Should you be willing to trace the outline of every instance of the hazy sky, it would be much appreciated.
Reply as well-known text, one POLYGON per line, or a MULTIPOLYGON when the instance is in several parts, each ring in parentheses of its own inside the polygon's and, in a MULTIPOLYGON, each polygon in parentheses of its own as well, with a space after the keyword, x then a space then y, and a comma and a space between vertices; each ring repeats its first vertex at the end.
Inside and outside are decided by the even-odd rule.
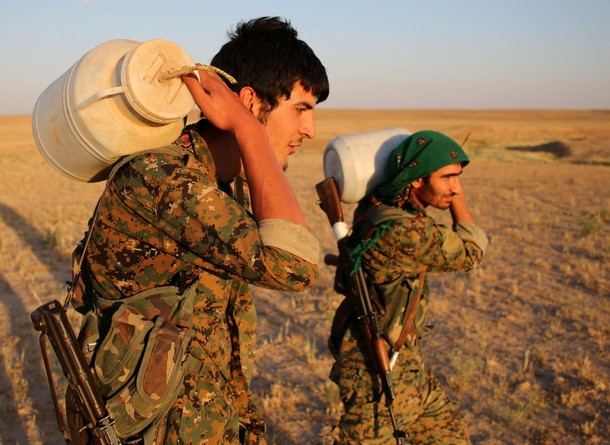
POLYGON ((46 87, 65 72, 85 53, 100 43, 114 39, 148 40, 158 38, 170 40, 184 48, 196 62, 207 64, 226 38, 226 31, 239 21, 265 15, 275 15, 287 18, 316 52, 327 68, 331 84, 331 96, 322 106, 331 108, 521 108, 610 109, 610 0, 350 0, 233 0, 217 1, 163 0, 0 0, 0 53, 2 57, 0 114, 30 114, 37 98, 46 87))

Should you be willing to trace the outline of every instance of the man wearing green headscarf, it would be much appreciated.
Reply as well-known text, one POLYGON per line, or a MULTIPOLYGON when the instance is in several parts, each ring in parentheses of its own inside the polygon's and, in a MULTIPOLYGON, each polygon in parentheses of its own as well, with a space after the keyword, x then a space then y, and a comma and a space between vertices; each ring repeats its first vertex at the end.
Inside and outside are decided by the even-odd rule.
MULTIPOLYGON (((354 215, 354 225, 348 240, 351 271, 338 270, 336 289, 342 290, 342 274, 354 274, 359 268, 363 269, 370 295, 379 311, 389 354, 393 358, 391 376, 396 398, 393 403, 398 429, 407 433, 410 444, 470 444, 467 428, 454 403, 448 399, 438 381, 423 362, 420 350, 429 298, 425 277, 427 273, 471 270, 480 264, 488 242, 484 232, 476 226, 467 205, 459 178, 469 159, 458 143, 442 133, 426 130, 413 134, 393 150, 389 157, 385 172, 386 181, 360 201, 354 215), (453 227, 442 226, 425 213, 426 206, 451 211, 453 227)), ((392 425, 379 378, 376 376, 356 313, 348 298, 339 308, 334 324, 329 345, 336 359, 330 377, 339 387, 345 413, 333 433, 336 445, 353 444, 388 444, 394 442, 392 425)))

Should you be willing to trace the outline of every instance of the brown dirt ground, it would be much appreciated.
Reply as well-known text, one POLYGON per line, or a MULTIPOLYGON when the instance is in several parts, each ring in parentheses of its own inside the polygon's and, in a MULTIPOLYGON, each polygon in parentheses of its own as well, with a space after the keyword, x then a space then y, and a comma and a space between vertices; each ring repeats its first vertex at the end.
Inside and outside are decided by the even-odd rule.
MULTIPOLYGON (((312 230, 319 236, 323 254, 336 251, 327 221, 317 205, 314 185, 322 179, 322 150, 335 135, 398 126, 414 131, 426 128, 440 130, 463 142, 473 161, 461 178, 476 220, 487 232, 492 242, 482 267, 468 274, 440 274, 431 278, 432 298, 430 321, 435 326, 424 345, 426 358, 453 398, 459 402, 470 424, 473 444, 610 444, 610 362, 608 343, 610 331, 610 275, 607 265, 610 255, 610 111, 332 110, 318 110, 318 136, 293 157, 288 175, 298 194, 312 230), (507 149, 511 147, 529 147, 559 141, 570 147, 570 156, 557 158, 551 153, 507 149)), ((37 339, 28 316, 38 305, 63 296, 72 246, 80 238, 103 184, 81 184, 62 177, 49 168, 36 150, 30 131, 30 116, 0 116, 0 444, 63 444, 57 429, 37 339)), ((293 294, 254 289, 259 318, 257 369, 253 383, 255 395, 268 420, 269 444, 330 444, 329 433, 342 412, 335 387, 326 378, 332 363, 325 346, 332 314, 340 299, 332 290, 332 269, 322 265, 319 282, 306 292, 293 294)), ((434 215, 446 222, 447 215, 439 212, 434 215)), ((54 378, 61 379, 56 365, 54 378)), ((353 207, 345 206, 346 217, 353 207)))

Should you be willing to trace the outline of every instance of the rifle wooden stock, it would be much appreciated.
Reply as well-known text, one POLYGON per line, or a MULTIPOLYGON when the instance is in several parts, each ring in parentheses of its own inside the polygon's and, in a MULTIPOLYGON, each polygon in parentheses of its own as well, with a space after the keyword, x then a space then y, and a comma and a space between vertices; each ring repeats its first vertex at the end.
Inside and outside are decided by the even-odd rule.
POLYGON ((110 417, 103 400, 96 386, 87 364, 63 308, 60 303, 55 300, 31 312, 31 319, 35 329, 41 332, 40 342, 55 405, 58 422, 61 431, 66 435, 61 414, 58 410, 54 387, 48 363, 45 344, 42 339, 47 338, 51 344, 78 405, 88 427, 101 445, 121 445, 114 427, 114 423, 110 417))
MULTIPOLYGON (((378 372, 385 375, 387 373, 389 377, 390 367, 390 363, 386 345, 385 341, 382 337, 378 336, 372 336, 371 341, 371 345, 375 359, 375 362, 378 372)), ((393 400, 396 396, 391 391, 390 396, 393 400)), ((388 390, 392 391, 391 383, 390 382, 388 390)))
POLYGON ((329 221, 332 226, 338 222, 342 222, 344 221, 340 197, 337 185, 333 177, 329 177, 316 185, 316 190, 320 200, 320 206, 327 216, 329 221))

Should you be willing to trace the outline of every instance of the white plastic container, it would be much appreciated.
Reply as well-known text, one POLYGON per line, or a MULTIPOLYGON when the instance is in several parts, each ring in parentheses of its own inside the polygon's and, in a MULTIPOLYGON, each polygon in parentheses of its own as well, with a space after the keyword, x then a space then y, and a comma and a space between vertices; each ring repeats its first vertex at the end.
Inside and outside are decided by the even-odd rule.
POLYGON ((160 80, 164 74, 194 64, 189 55, 177 45, 167 40, 156 39, 141 43, 133 40, 114 40, 103 43, 89 51, 65 73, 43 91, 34 108, 32 116, 32 130, 37 147, 44 158, 52 167, 66 177, 85 182, 105 180, 111 167, 121 156, 166 145, 178 137, 184 125, 183 119, 194 106, 194 101, 180 78, 160 80))
POLYGON ((330 141, 325 150, 323 160, 324 174, 326 178, 334 177, 337 184, 342 202, 347 203, 355 203, 374 190, 375 187, 384 182, 384 170, 390 153, 395 148, 411 134, 407 129, 397 127, 339 136, 330 141))

